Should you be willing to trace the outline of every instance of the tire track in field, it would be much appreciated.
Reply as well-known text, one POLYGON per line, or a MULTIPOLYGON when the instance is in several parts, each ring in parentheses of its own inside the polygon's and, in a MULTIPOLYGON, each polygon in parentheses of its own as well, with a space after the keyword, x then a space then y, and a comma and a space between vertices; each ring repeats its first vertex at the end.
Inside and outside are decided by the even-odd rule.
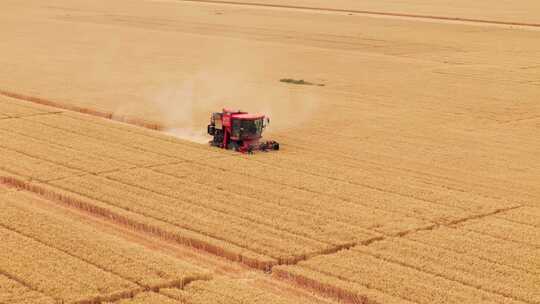
POLYGON ((540 23, 519 22, 511 21, 503 21, 483 19, 430 15, 406 13, 365 10, 345 9, 322 7, 317 7, 294 5, 275 4, 263 3, 253 3, 237 1, 205 0, 172 0, 179 2, 189 2, 240 6, 273 8, 299 10, 321 12, 346 13, 392 17, 397 17, 415 19, 420 19, 438 21, 448 21, 459 24, 470 23, 483 24, 516 26, 531 27, 536 28, 540 27, 540 23))

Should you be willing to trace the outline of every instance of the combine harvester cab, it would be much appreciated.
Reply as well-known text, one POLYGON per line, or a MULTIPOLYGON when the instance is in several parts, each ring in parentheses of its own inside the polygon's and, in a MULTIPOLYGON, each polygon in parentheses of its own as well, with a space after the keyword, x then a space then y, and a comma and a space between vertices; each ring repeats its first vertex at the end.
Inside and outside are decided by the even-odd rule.
POLYGON ((262 137, 262 133, 269 123, 269 118, 261 114, 249 114, 246 112, 232 110, 224 108, 222 112, 217 112, 212 114, 210 122, 208 126, 208 132, 213 138, 209 143, 213 146, 225 149, 234 150, 243 153, 252 153, 255 151, 260 151, 279 150, 279 143, 272 141, 261 141, 262 137))

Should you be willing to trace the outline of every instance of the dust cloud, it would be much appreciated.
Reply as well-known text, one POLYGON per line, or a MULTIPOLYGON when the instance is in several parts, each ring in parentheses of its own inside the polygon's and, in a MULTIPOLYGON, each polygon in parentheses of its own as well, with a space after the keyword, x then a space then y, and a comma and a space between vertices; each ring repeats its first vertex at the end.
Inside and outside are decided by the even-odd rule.
POLYGON ((206 128, 212 112, 221 111, 224 107, 241 110, 251 113, 260 113, 269 116, 272 122, 266 132, 277 134, 301 126, 312 117, 319 105, 319 88, 302 87, 278 82, 286 72, 276 70, 270 59, 264 57, 261 53, 240 51, 246 49, 229 47, 221 52, 222 56, 202 56, 204 63, 196 67, 194 73, 164 83, 150 98, 151 104, 159 114, 160 120, 166 127, 165 132, 176 137, 198 143, 206 143, 211 139, 206 133, 206 128))

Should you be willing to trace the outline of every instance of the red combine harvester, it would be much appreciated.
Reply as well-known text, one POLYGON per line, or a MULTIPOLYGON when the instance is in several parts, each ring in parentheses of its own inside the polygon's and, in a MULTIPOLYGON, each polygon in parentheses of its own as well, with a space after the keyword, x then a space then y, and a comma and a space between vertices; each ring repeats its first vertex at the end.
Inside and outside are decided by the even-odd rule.
POLYGON ((269 123, 269 118, 261 114, 250 114, 240 111, 234 111, 224 108, 222 112, 217 112, 212 114, 210 123, 208 126, 208 134, 213 136, 210 145, 226 149, 230 149, 244 153, 251 153, 255 151, 279 150, 279 144, 274 141, 261 141, 263 131, 269 123))

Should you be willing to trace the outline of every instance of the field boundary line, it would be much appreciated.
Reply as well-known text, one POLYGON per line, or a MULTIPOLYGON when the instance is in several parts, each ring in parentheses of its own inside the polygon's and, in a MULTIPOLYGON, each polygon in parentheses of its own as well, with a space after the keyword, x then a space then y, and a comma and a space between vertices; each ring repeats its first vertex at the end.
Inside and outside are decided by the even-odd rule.
POLYGON ((71 111, 115 121, 142 127, 153 130, 160 131, 164 131, 164 126, 160 123, 149 121, 135 117, 117 115, 111 112, 76 106, 66 103, 58 102, 47 99, 13 92, 0 89, 0 95, 33 103, 71 111))
POLYGON ((461 23, 473 23, 499 25, 510 25, 528 27, 540 27, 540 23, 492 20, 475 18, 454 17, 408 13, 390 12, 367 10, 346 9, 323 7, 316 7, 296 5, 275 4, 263 3, 253 3, 237 1, 205 0, 175 0, 181 2, 193 2, 198 3, 221 4, 241 6, 276 8, 313 11, 326 12, 349 13, 367 15, 374 15, 392 17, 401 17, 415 19, 420 19, 446 21, 461 23))
POLYGON ((62 111, 54 111, 50 112, 37 113, 29 114, 25 114, 12 116, 7 114, 1 114, 7 116, 5 117, 0 118, 0 120, 15 119, 20 119, 28 117, 42 116, 47 115, 53 115, 63 113, 62 111))

